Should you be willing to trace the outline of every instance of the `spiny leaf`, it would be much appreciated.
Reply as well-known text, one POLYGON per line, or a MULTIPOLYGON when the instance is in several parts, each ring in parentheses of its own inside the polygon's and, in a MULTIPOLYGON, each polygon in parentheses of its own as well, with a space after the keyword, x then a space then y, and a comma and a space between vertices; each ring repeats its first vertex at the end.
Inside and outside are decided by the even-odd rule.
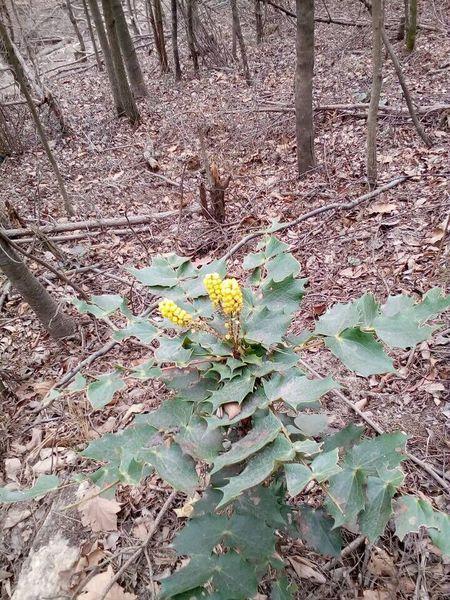
POLYGON ((309 414, 301 413, 294 421, 295 425, 300 431, 303 434, 308 437, 318 436, 327 427, 328 421, 327 417, 322 414, 309 414))
POLYGON ((322 447, 322 443, 319 443, 312 439, 304 439, 306 440, 298 441, 294 442, 293 446, 297 454, 298 453, 303 454, 306 456, 310 456, 316 454, 321 451, 322 447))
POLYGON ((261 287, 262 297, 260 304, 266 307, 272 312, 281 311, 287 314, 292 315, 297 309, 299 304, 305 293, 305 286, 308 280, 306 279, 295 279, 292 275, 282 280, 277 282, 273 279, 265 280, 261 287))
POLYGON ((302 539, 316 551, 326 555, 339 556, 342 546, 342 539, 340 529, 334 528, 332 519, 328 517, 322 509, 315 509, 302 503, 299 508, 298 528, 302 539))
POLYGON ((133 368, 131 372, 131 376, 137 379, 146 380, 161 377, 162 373, 163 373, 160 367, 155 366, 155 363, 153 359, 151 359, 133 368))
POLYGON ((120 341, 133 336, 135 337, 144 343, 151 343, 160 334, 160 330, 147 321, 143 319, 141 320, 135 320, 130 322, 127 327, 118 331, 114 332, 113 338, 120 341))
POLYGON ((286 576, 287 575, 282 574, 279 579, 273 582, 271 590, 270 600, 294 600, 295 597, 298 590, 296 583, 290 583, 286 576))
POLYGON ((71 301, 80 313, 84 314, 89 313, 99 318, 105 317, 111 314, 120 308, 127 312, 125 308, 125 302, 123 297, 119 295, 112 295, 107 294, 103 295, 93 295, 90 302, 82 301, 72 297, 71 301))
POLYGON ((379 471, 379 477, 369 476, 367 482, 367 506, 359 517, 359 521, 362 533, 368 537, 372 543, 383 533, 388 522, 392 515, 392 499, 398 487, 403 483, 404 475, 400 470, 391 470, 386 469, 379 471))
POLYGON ((201 556, 210 556, 215 546, 221 542, 227 531, 228 519, 227 517, 214 514, 209 514, 201 517, 191 519, 187 524, 176 536, 173 545, 178 555, 201 556))
POLYGON ((345 330, 353 327, 358 324, 360 317, 357 304, 353 302, 347 304, 337 303, 325 312, 319 319, 315 329, 315 334, 330 336, 336 336, 340 334, 345 330))
POLYGON ((297 369, 291 369, 285 374, 274 374, 270 380, 263 380, 264 389, 270 401, 282 400, 294 408, 297 408, 303 404, 313 403, 330 390, 340 387, 331 377, 314 380, 310 380, 297 369))
POLYGON ((358 311, 359 317, 359 324, 365 327, 371 327, 374 320, 377 316, 379 312, 380 307, 374 296, 370 293, 366 293, 360 298, 355 302, 358 311))
POLYGON ((376 341, 372 335, 366 332, 362 332, 358 327, 351 329, 347 329, 340 334, 333 337, 325 337, 325 344, 331 351, 336 356, 350 369, 361 375, 366 376, 394 372, 393 363, 392 359, 386 355, 381 344, 376 341))
POLYGON ((331 477, 329 483, 329 496, 326 501, 327 510, 333 517, 335 521, 335 528, 346 523, 354 523, 358 514, 365 507, 364 484, 365 479, 362 470, 345 467, 341 472, 331 477))
POLYGON ((156 360, 161 363, 165 362, 169 362, 184 365, 188 363, 192 353, 192 349, 187 349, 183 347, 183 340, 178 337, 173 338, 161 337, 159 340, 159 346, 155 351, 154 355, 156 360))
POLYGON ((305 465, 296 463, 291 463, 284 465, 288 494, 293 497, 299 494, 313 478, 313 474, 310 468, 305 465))
POLYGON ((230 501, 240 495, 243 491, 261 483, 271 474, 278 464, 289 461, 293 458, 294 452, 292 445, 283 435, 279 435, 274 442, 264 448, 250 459, 242 472, 238 475, 229 479, 229 483, 221 489, 223 497, 217 508, 224 506, 230 501))
POLYGON ((87 397, 93 408, 96 409, 102 408, 110 402, 116 392, 125 388, 125 382, 119 377, 118 373, 114 371, 98 378, 87 387, 87 397))
POLYGON ((137 415, 134 422, 140 424, 150 425, 157 429, 164 430, 168 430, 187 425, 192 415, 193 404, 179 399, 170 399, 163 402, 159 408, 149 413, 137 415))
POLYGON ((59 484, 59 478, 54 475, 42 475, 37 480, 35 484, 31 488, 24 490, 12 490, 4 488, 0 488, 0 503, 3 504, 26 501, 36 498, 56 489, 59 484))
POLYGON ((199 460, 203 460, 210 464, 215 460, 219 453, 223 448, 222 444, 223 438, 222 432, 218 429, 209 430, 207 424, 204 419, 194 415, 186 424, 180 426, 180 431, 175 437, 175 441, 180 445, 184 452, 199 460))
POLYGON ((337 464, 339 459, 339 452, 337 448, 328 452, 324 452, 318 455, 312 462, 310 466, 316 480, 321 483, 340 472, 343 469, 337 464))
POLYGON ((218 427, 225 427, 239 422, 251 416, 259 409, 264 409, 268 406, 269 402, 263 390, 260 386, 254 392, 247 396, 241 404, 241 412, 233 418, 228 418, 225 414, 221 419, 214 415, 205 417, 209 429, 214 429, 218 427))
POLYGON ((163 480, 167 481, 174 489, 183 491, 189 494, 193 493, 198 485, 198 477, 195 468, 195 463, 192 458, 184 454, 178 444, 173 443, 168 447, 162 444, 143 449, 140 453, 140 457, 154 467, 163 480))
POLYGON ((248 434, 233 444, 230 450, 216 458, 211 473, 215 473, 227 465, 238 463, 249 457, 274 440, 277 436, 282 427, 281 421, 270 411, 265 415, 255 419, 255 423, 248 434))
POLYGON ((294 277, 300 272, 300 263, 289 253, 282 253, 268 260, 266 264, 267 275, 267 279, 272 281, 278 283, 289 277, 294 277))
POLYGON ((373 322, 373 326, 375 329, 378 337, 386 344, 394 348, 400 348, 404 349, 412 347, 418 343, 428 339, 436 328, 435 326, 420 326, 418 322, 414 321, 408 313, 389 317, 382 315, 378 316, 373 322))
POLYGON ((262 308, 255 310, 252 314, 246 321, 244 325, 244 337, 249 340, 260 343, 265 347, 269 347, 274 344, 281 342, 290 324, 290 316, 279 312, 274 313, 264 306, 262 308))
POLYGON ((365 440, 348 451, 345 458, 345 463, 355 469, 361 469, 367 475, 371 475, 376 476, 380 468, 391 469, 397 466, 406 458, 404 452, 407 435, 401 432, 396 432, 392 433, 387 433, 365 440))
POLYGON ((212 405, 213 413, 220 405, 230 402, 234 402, 241 403, 248 394, 254 390, 255 378, 248 369, 239 376, 231 380, 224 382, 224 385, 218 390, 212 393, 208 400, 212 405))
POLYGON ((348 449, 356 443, 361 437, 364 431, 364 427, 355 425, 356 424, 351 423, 336 434, 324 438, 323 451, 328 452, 336 448, 348 449))
POLYGON ((450 295, 446 296, 441 288, 435 287, 428 291, 425 295, 421 303, 416 304, 413 309, 414 315, 420 322, 424 322, 432 316, 436 315, 450 308, 450 295))

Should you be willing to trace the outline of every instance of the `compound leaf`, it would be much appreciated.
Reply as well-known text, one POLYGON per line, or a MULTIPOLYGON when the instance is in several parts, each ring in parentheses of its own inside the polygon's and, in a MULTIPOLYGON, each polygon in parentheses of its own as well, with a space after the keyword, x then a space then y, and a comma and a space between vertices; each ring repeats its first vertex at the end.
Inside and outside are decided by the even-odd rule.
POLYGON ((86 394, 89 401, 94 409, 98 409, 102 408, 110 402, 116 392, 125 388, 125 384, 116 371, 114 371, 98 378, 90 384, 88 385, 86 394))
POLYGON ((340 529, 334 528, 332 519, 326 515, 322 509, 315 509, 302 503, 299 508, 298 528, 301 538, 315 550, 325 555, 339 556, 342 546, 342 539, 340 529))
POLYGON ((399 470, 384 470, 380 472, 378 477, 369 476, 367 480, 367 503, 366 507, 359 517, 359 521, 362 533, 368 537, 372 543, 383 533, 388 522, 392 515, 392 499, 397 489, 402 483, 404 479, 404 474, 399 470))

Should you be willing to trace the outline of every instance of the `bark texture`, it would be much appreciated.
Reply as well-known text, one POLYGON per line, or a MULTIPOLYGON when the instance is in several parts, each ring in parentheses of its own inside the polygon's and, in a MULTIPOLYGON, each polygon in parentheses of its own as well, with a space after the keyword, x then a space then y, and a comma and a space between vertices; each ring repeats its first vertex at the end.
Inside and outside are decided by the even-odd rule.
POLYGON ((377 139, 378 109, 380 100, 382 84, 382 45, 383 11, 383 0, 372 0, 372 83, 367 125, 367 177, 370 188, 375 188, 377 181, 377 139))
POLYGON ((95 37, 95 33, 93 28, 91 16, 89 10, 89 8, 87 4, 87 0, 82 0, 83 7, 85 15, 89 33, 97 64, 99 71, 103 70, 103 66, 98 49, 97 42, 95 37))
POLYGON ((78 22, 74 14, 71 2, 71 0, 66 0, 66 5, 69 17, 73 27, 80 46, 80 50, 83 55, 83 61, 87 61, 86 54, 86 49, 85 45, 84 40, 79 27, 78 22))
POLYGON ((248 62, 246 49, 241 27, 240 22, 239 13, 237 4, 237 0, 230 0, 232 14, 233 34, 234 39, 237 39, 239 45, 243 66, 245 78, 248 85, 252 83, 248 62))
POLYGON ((178 82, 182 77, 182 73, 181 69, 179 56, 178 37, 178 13, 177 0, 171 0, 171 11, 172 29, 171 33, 172 39, 172 45, 174 61, 175 71, 175 78, 178 82))
POLYGON ((416 41, 417 29, 417 22, 418 0, 409 0, 409 10, 408 21, 406 31, 406 46, 408 51, 411 52, 414 50, 416 41))
POLYGON ((314 152, 313 96, 314 52, 314 0, 296 0, 297 16, 296 47, 295 96, 297 155, 298 172, 300 176, 313 168, 315 163, 314 152))
POLYGON ((197 47, 195 29, 195 20, 194 18, 196 10, 196 0, 187 0, 187 4, 186 8, 187 14, 187 39, 190 53, 195 73, 199 72, 198 52, 197 47))

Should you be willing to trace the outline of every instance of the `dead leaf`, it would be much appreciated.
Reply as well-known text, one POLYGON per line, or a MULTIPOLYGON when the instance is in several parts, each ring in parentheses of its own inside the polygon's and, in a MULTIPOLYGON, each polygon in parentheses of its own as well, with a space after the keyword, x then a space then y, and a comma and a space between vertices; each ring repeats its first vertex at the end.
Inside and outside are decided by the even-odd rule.
POLYGON ((367 398, 364 398, 354 403, 354 405, 357 409, 362 410, 367 404, 367 398))
POLYGON ((17 482, 17 475, 21 468, 21 463, 20 459, 16 458, 12 458, 10 459, 5 459, 4 466, 5 472, 7 479, 17 482))
POLYGON ((391 592, 383 590, 364 590, 363 592, 363 596, 364 600, 392 600, 392 596, 391 592))
POLYGON ((99 489, 97 486, 88 489, 83 495, 82 499, 88 498, 79 505, 78 509, 81 514, 81 520, 83 525, 91 528, 93 532, 106 531, 117 531, 117 513, 121 510, 121 506, 117 501, 108 499, 98 495, 99 489))
POLYGON ((189 518, 192 514, 194 510, 194 504, 199 500, 200 496, 196 493, 193 497, 187 499, 186 503, 182 507, 174 509, 174 511, 178 518, 189 518))
POLYGON ((10 529, 27 518, 31 515, 31 511, 27 509, 10 509, 7 514, 3 522, 3 529, 10 529))
MULTIPOLYGON (((101 600, 106 589, 114 577, 114 571, 110 565, 107 570, 94 576, 81 591, 78 598, 85 600, 101 600)), ((125 592, 119 584, 115 583, 113 585, 106 595, 104 600, 134 600, 138 597, 133 593, 125 592)))
POLYGON ((295 572, 299 578, 312 580, 320 584, 327 582, 325 576, 313 568, 312 567, 310 562, 303 558, 299 556, 294 556, 287 559, 295 571, 295 572))
POLYGON ((223 405, 224 410, 226 413, 229 419, 232 419, 241 413, 242 408, 241 407, 238 402, 230 402, 223 405))
POLYGON ((394 564, 393 558, 384 550, 382 548, 374 547, 371 554, 368 564, 368 568, 369 572, 376 576, 391 577, 396 577, 397 573, 394 564))
POLYGON ((376 203, 371 206, 369 212, 369 214, 387 214, 392 212, 397 208, 396 204, 390 203, 385 203, 379 202, 381 203, 376 203))

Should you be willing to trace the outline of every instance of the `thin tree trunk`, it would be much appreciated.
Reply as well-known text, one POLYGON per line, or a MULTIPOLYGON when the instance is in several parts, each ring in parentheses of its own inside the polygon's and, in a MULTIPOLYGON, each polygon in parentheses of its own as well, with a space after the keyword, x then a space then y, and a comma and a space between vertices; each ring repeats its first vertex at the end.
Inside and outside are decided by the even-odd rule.
POLYGON ((127 73, 129 81, 135 97, 144 97, 148 94, 137 55, 128 27, 120 0, 110 0, 115 22, 115 27, 127 73))
POLYGON ((15 41, 15 35, 14 28, 8 8, 6 4, 6 0, 0 0, 0 19, 4 20, 5 23, 6 21, 8 25, 9 33, 10 37, 13 42, 15 41))
POLYGON ((124 114, 124 108, 120 93, 111 52, 102 17, 97 0, 87 0, 90 8, 102 51, 108 77, 114 101, 115 109, 119 116, 124 114))
POLYGON ((172 45, 174 61, 175 71, 175 80, 180 81, 182 77, 182 73, 181 69, 179 56, 178 37, 178 23, 177 4, 177 0, 171 0, 171 7, 172 29, 171 36, 172 34, 172 45))
POLYGON ((263 40, 264 33, 263 29, 262 10, 261 4, 261 0, 254 0, 255 6, 255 12, 256 34, 256 38, 257 44, 260 44, 263 40))
POLYGON ((72 203, 68 196, 64 182, 55 159, 51 150, 36 108, 28 88, 24 72, 21 64, 17 57, 14 47, 10 39, 6 28, 0 20, 0 38, 3 42, 9 62, 13 70, 15 78, 27 103, 41 141, 57 180, 61 195, 63 199, 65 210, 70 217, 75 214, 72 203))
POLYGON ((409 6, 408 25, 406 29, 406 45, 408 52, 412 52, 415 48, 417 29, 417 12, 418 8, 417 6, 418 0, 409 0, 409 6))
MULTIPOLYGON (((69 317, 62 312, 60 307, 53 299, 45 288, 26 266, 17 252, 2 237, 0 240, 0 269, 34 311, 40 321, 52 337, 59 339, 72 335, 76 329, 75 322, 69 317)), ((3 233, 3 229, 0 227, 0 232, 3 233)))
POLYGON ((141 119, 127 77, 126 70, 121 50, 118 36, 115 16, 113 10, 113 0, 102 0, 103 9, 107 34, 113 62, 121 100, 123 108, 123 112, 128 118, 132 124, 136 123, 141 119))
POLYGON ((132 7, 131 0, 127 0, 127 4, 128 10, 130 17, 130 19, 134 34, 138 37, 141 33, 137 25, 135 14, 132 7))
POLYGON ((295 102, 296 124, 297 156, 298 172, 300 176, 313 168, 315 163, 314 152, 313 96, 314 54, 314 0, 296 0, 297 14, 296 53, 297 62, 295 76, 295 102))
POLYGON ((79 43, 81 52, 84 56, 82 61, 87 61, 86 54, 86 49, 85 45, 84 40, 80 31, 77 20, 75 17, 70 0, 66 0, 66 5, 68 12, 69 18, 72 24, 79 43))
POLYGON ((151 5, 151 0, 148 0, 150 13, 155 40, 162 73, 167 73, 170 71, 167 54, 164 33, 163 14, 160 0, 153 0, 153 8, 151 5))
POLYGON ((382 84, 382 46, 383 10, 383 0, 372 0, 372 83, 367 125, 367 176, 370 189, 375 187, 377 183, 377 139, 378 109, 380 100, 382 84))
POLYGON ((191 57, 193 63, 194 71, 197 74, 199 71, 198 53, 197 48, 195 31, 194 22, 195 5, 196 0, 187 0, 187 4, 186 8, 187 14, 187 38, 189 50, 191 57))
POLYGON ((233 29, 239 44, 240 50, 244 71, 246 81, 249 86, 252 82, 249 68, 245 44, 241 28, 238 9, 237 4, 237 0, 230 0, 232 13, 233 25, 233 29))
POLYGON ((86 17, 87 24, 90 37, 96 59, 98 69, 101 71, 103 70, 103 67, 98 48, 97 44, 90 14, 88 6, 86 0, 82 0, 84 12, 86 17))

